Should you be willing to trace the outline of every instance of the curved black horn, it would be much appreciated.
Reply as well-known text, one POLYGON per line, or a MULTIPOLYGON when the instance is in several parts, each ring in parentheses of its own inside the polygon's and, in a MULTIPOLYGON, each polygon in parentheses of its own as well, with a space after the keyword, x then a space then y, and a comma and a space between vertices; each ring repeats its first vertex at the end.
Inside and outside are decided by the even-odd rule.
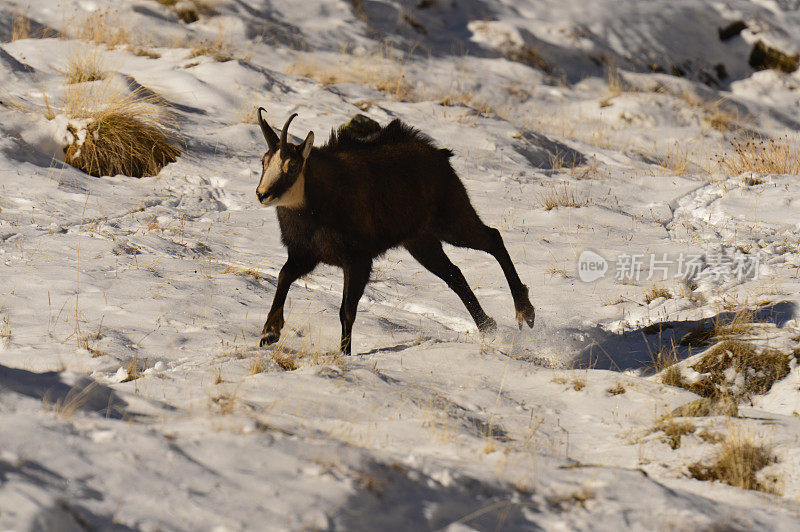
POLYGON ((287 120, 282 130, 280 140, 280 145, 282 149, 286 147, 287 139, 287 133, 289 126, 291 122, 297 116, 297 113, 293 113, 287 120))
POLYGON ((279 140, 277 135, 274 131, 264 119, 262 115, 262 111, 267 112, 263 107, 259 107, 257 112, 258 118, 259 123, 263 134, 268 144, 271 151, 275 151, 278 147, 279 140))

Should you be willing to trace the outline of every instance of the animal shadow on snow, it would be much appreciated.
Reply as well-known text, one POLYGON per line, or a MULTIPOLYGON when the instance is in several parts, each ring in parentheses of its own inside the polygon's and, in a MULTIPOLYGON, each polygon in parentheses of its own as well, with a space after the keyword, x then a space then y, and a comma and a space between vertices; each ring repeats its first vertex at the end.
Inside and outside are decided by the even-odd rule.
POLYGON ((118 397, 114 390, 87 377, 81 377, 72 385, 63 382, 57 372, 50 372, 38 373, 20 369, 12 368, 0 365, 0 390, 13 392, 46 402, 49 405, 58 405, 62 408, 80 410, 97 413, 105 417, 116 419, 122 419, 127 416, 126 408, 127 404, 124 400, 118 397))
MULTIPOLYGON (((623 371, 630 370, 639 371, 645 374, 652 374, 658 371, 658 353, 666 353, 666 358, 670 363, 673 356, 678 362, 704 350, 718 340, 709 336, 716 323, 729 323, 735 314, 731 312, 722 312, 712 317, 696 320, 656 322, 647 326, 617 334, 597 329, 585 332, 591 337, 590 342, 581 349, 572 361, 574 367, 623 371)), ((753 324, 772 324, 780 328, 795 317, 796 305, 788 301, 781 301, 762 307, 755 311, 752 318, 753 324)))

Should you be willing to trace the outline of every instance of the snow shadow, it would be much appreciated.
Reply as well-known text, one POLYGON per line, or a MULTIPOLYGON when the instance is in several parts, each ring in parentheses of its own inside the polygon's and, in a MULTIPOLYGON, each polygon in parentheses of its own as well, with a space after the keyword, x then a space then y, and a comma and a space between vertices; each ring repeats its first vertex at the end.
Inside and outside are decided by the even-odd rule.
MULTIPOLYGON (((675 357, 679 362, 705 349, 715 342, 710 336, 715 323, 729 323, 734 316, 733 312, 722 312, 712 317, 696 320, 658 322, 619 334, 604 331, 599 327, 590 331, 582 331, 588 340, 572 360, 573 367, 621 371, 634 370, 646 375, 655 373, 658 366, 659 353, 664 353, 668 360, 675 357)), ((788 301, 781 301, 762 307, 754 312, 752 319, 753 324, 772 324, 780 328, 794 318, 797 310, 795 303, 788 301)))
POLYGON ((121 419, 126 416, 127 403, 116 395, 114 390, 87 377, 81 377, 72 385, 63 382, 58 372, 50 372, 38 373, 20 369, 12 368, 0 365, 0 390, 15 392, 45 402, 50 405, 57 405, 60 410, 82 410, 96 413, 114 419, 121 419))
POLYGON ((580 166, 586 164, 586 159, 582 153, 560 142, 551 139, 546 136, 527 129, 514 144, 515 151, 527 159, 530 164, 535 168, 550 170, 556 167, 566 166, 571 167, 580 166))
POLYGON ((333 517, 330 530, 367 530, 398 531, 415 530, 419 531, 444 529, 453 525, 459 529, 483 531, 508 530, 542 530, 524 516, 523 509, 537 510, 537 504, 520 496, 516 490, 492 486, 471 478, 462 478, 443 484, 414 470, 409 470, 400 465, 386 465, 373 463, 357 476, 357 489, 343 504, 333 517))
POLYGON ((27 491, 21 486, 30 485, 42 489, 52 495, 55 500, 53 504, 40 509, 31 517, 29 530, 50 530, 67 531, 98 530, 118 532, 125 532, 133 529, 115 522, 113 516, 99 515, 74 502, 72 498, 84 501, 100 501, 104 499, 103 493, 87 486, 80 480, 66 478, 61 475, 34 461, 23 459, 14 464, 0 457, 0 485, 10 482, 9 486, 20 491, 27 491))
POLYGON ((137 530, 115 522, 113 516, 101 516, 93 513, 81 506, 62 499, 52 506, 39 511, 31 521, 30 530, 77 532, 82 531, 92 531, 125 532, 137 530))
MULTIPOLYGON (((10 42, 12 39, 12 29, 14 26, 14 21, 18 16, 20 25, 27 27, 30 38, 44 38, 51 37, 56 38, 61 36, 61 33, 57 30, 28 17, 20 14, 17 10, 5 9, 0 12, 0 42, 10 42)), ((3 50, 0 50, 0 54, 2 54, 3 50)))

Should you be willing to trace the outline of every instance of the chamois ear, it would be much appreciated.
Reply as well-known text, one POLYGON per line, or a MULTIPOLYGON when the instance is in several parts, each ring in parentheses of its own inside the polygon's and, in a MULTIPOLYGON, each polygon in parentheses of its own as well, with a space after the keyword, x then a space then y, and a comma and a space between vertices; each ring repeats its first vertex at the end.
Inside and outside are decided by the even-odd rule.
POLYGON ((313 147, 314 139, 314 135, 313 131, 310 131, 306 138, 301 146, 302 154, 303 159, 307 159, 313 147))

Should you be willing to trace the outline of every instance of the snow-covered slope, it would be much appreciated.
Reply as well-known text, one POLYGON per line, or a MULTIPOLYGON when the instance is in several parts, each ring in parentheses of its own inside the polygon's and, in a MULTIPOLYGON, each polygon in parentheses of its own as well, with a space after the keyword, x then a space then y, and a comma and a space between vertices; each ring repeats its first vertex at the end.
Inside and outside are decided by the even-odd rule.
POLYGON ((728 171, 735 129, 787 139, 796 154, 800 74, 754 69, 747 63, 757 40, 793 56, 800 48, 800 10, 791 2, 553 1, 303 1, 218 0, 192 24, 180 20, 177 9, 152 0, 73 2, 9 0, 0 5, 0 259, 0 528, 14 530, 193 530, 344 529, 350 530, 797 529, 800 492, 800 379, 795 360, 771 390, 739 405, 739 417, 703 416, 675 449, 659 426, 661 417, 698 397, 653 376, 662 351, 687 359, 706 348, 679 344, 698 323, 749 308, 749 342, 789 353, 798 345, 799 176, 728 171), (261 207, 254 198, 265 143, 251 111, 262 104, 276 127, 295 111, 294 135, 315 131, 318 140, 360 111, 383 123, 399 117, 455 152, 452 160, 482 218, 500 232, 538 311, 535 329, 518 331, 508 288, 496 261, 481 252, 446 247, 499 327, 495 334, 481 338, 457 296, 402 250, 378 258, 355 323, 353 357, 337 356, 342 272, 324 265, 296 283, 289 294, 283 340, 275 348, 256 347, 285 255, 273 210, 261 207), (48 104, 60 115, 67 59, 97 47, 119 91, 150 91, 169 103, 183 154, 154 178, 91 177, 63 162, 64 117, 45 118, 48 104), (758 478, 777 480, 779 496, 693 479, 687 467, 715 455, 721 437, 734 432, 771 446, 777 459, 758 478), (577 261, 588 250, 608 261, 605 277, 583 282, 577 261), (101 16, 106 36, 127 31, 112 47, 75 38, 101 16), (735 257, 753 267, 742 279, 721 274, 714 257, 735 257), (222 62, 190 50, 204 39, 235 58, 222 62), (688 279, 675 278, 680 261, 694 257, 698 267, 688 279), (717 30, 741 19, 747 28, 722 41, 717 30), (22 14, 29 23, 29 38, 10 40, 22 14), (644 261, 636 279, 623 266, 632 255, 644 261), (665 279, 660 268, 665 253, 670 267, 665 279))

